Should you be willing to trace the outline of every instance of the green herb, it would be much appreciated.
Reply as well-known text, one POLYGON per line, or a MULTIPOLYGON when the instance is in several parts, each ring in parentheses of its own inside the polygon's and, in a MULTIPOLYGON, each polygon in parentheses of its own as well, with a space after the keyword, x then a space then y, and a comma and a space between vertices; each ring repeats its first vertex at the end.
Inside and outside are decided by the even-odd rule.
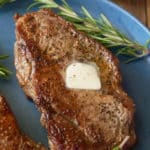
MULTIPOLYGON (((0 65, 0 77, 4 78, 8 78, 8 76, 9 76, 11 72, 4 66, 1 64, 0 65)), ((6 55, 0 55, 0 60, 2 60, 8 58, 8 56, 6 55)))
POLYGON ((100 14, 99 18, 95 19, 88 11, 85 7, 81 7, 82 12, 81 16, 76 13, 68 4, 65 0, 60 0, 62 1, 62 5, 57 4, 57 3, 52 0, 34 0, 34 3, 30 5, 29 9, 30 8, 36 5, 41 5, 40 8, 55 8, 58 10, 58 14, 63 17, 68 21, 69 21, 74 24, 74 25, 77 29, 86 33, 91 37, 99 41, 108 48, 117 48, 117 55, 124 55, 129 56, 132 58, 128 60, 128 62, 145 56, 149 54, 150 54, 150 52, 148 49, 148 48, 150 41, 149 41, 144 45, 142 45, 137 42, 130 39, 124 34, 117 30, 103 14, 100 14))
POLYGON ((113 150, 122 150, 125 145, 129 139, 130 137, 131 136, 126 136, 120 144, 120 145, 117 146, 112 149, 113 150))
POLYGON ((7 3, 10 3, 16 1, 14 0, 0 0, 0 7, 1 7, 7 3))
POLYGON ((111 150, 122 150, 118 147, 115 147, 111 150))

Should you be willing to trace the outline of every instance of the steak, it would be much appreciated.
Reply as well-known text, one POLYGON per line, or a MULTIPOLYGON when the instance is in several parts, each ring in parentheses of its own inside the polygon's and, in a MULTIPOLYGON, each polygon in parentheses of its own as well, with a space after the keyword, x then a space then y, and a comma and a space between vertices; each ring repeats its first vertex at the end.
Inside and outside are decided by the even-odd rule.
POLYGON ((26 136, 22 134, 18 128, 18 126, 16 122, 16 120, 4 98, 5 97, 0 96, 0 149, 3 150, 46 150, 46 148, 40 144, 35 143, 35 142, 26 136))
POLYGON ((22 16, 16 15, 15 19, 16 21, 16 32, 15 55, 15 64, 17 72, 16 74, 20 84, 26 95, 32 99, 41 113, 41 122, 48 132, 48 139, 51 150, 112 150, 112 148, 118 145, 127 137, 129 137, 124 146, 124 149, 129 149, 135 142, 136 137, 135 135, 133 119, 134 116, 135 106, 131 99, 123 90, 121 84, 122 79, 119 70, 119 66, 117 58, 110 53, 106 48, 96 41, 90 38, 83 33, 76 30, 74 26, 55 14, 50 10, 44 9, 37 12, 28 13, 22 16), (74 61, 87 63, 90 62, 95 63, 100 71, 99 76, 101 80, 102 88, 99 90, 94 90, 72 89, 67 88, 65 84, 66 67, 74 61))

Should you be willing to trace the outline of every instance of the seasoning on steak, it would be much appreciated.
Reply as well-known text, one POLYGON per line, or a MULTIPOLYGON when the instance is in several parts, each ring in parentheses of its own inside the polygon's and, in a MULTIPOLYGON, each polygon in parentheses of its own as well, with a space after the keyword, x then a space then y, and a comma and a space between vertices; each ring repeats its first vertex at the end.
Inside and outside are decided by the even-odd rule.
POLYGON ((46 148, 40 144, 35 143, 35 142, 26 136, 22 134, 18 128, 18 126, 16 122, 16 120, 4 98, 5 97, 0 96, 0 149, 3 150, 46 150, 46 148))
POLYGON ((41 121, 47 130, 48 132, 48 136, 49 144, 52 150, 112 150, 113 147, 118 145, 128 136, 130 137, 123 149, 129 149, 135 142, 135 134, 133 126, 134 108, 133 102, 123 90, 121 86, 121 77, 118 68, 118 60, 105 48, 101 44, 85 35, 85 34, 78 31, 69 23, 49 10, 44 9, 37 12, 28 13, 23 16, 16 17, 16 37, 17 39, 15 45, 15 64, 17 72, 17 77, 21 86, 28 97, 32 98, 38 108, 41 112, 41 121), (100 77, 102 84, 102 88, 99 90, 90 90, 68 89, 65 85, 65 71, 68 65, 74 61, 83 62, 94 62, 98 67, 100 71, 100 77))

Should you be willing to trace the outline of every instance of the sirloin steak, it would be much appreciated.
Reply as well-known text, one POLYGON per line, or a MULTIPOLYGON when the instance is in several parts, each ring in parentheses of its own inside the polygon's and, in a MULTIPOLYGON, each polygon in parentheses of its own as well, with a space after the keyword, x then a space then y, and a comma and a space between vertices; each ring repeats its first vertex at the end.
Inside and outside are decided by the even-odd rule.
POLYGON ((129 135, 129 140, 124 144, 124 149, 129 149, 135 142, 135 135, 133 119, 135 110, 133 102, 123 90, 121 86, 121 78, 118 66, 118 60, 105 48, 101 44, 75 29, 72 24, 69 23, 51 11, 46 9, 36 12, 28 13, 22 16, 16 15, 15 19, 16 21, 16 32, 15 55, 15 64, 17 72, 17 77, 21 86, 28 97, 32 98, 41 113, 41 121, 48 132, 48 139, 51 150, 112 150, 113 147, 118 145, 129 135), (74 61, 87 63, 90 62, 95 63, 100 71, 99 76, 101 80, 102 88, 99 90, 90 90, 68 89, 65 84, 66 67, 74 61))
POLYGON ((35 143, 35 142, 23 134, 21 133, 19 129, 15 118, 4 97, 0 96, 0 149, 3 150, 46 150, 46 148, 40 144, 35 143))

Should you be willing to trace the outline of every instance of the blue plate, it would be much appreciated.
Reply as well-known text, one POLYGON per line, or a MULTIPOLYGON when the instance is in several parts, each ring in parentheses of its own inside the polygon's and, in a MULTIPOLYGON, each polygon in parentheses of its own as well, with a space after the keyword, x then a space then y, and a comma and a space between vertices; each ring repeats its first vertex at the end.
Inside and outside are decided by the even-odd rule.
MULTIPOLYGON (((22 13, 26 13, 26 9, 33 0, 17 0, 16 2, 7 5, 0 9, 0 54, 7 54, 11 57, 9 59, 3 62, 13 73, 8 81, 0 80, 0 93, 5 96, 13 111, 16 117, 20 127, 23 132, 35 140, 47 145, 47 135, 45 131, 40 124, 40 114, 32 102, 28 101, 26 97, 23 92, 19 86, 15 75, 14 60, 14 55, 13 50, 15 39, 15 32, 14 34, 15 27, 13 17, 16 12, 22 13)), ((120 65, 123 78, 123 86, 129 95, 133 98, 136 105, 135 125, 138 141, 133 150, 149 150, 150 138, 150 83, 150 56, 142 59, 135 62, 129 64, 125 64, 121 61, 120 65)), ((98 17, 100 13, 105 14, 116 27, 125 33, 134 40, 136 40, 143 44, 150 38, 150 34, 148 30, 138 21, 132 16, 128 13, 109 1, 103 0, 78 0, 74 1, 69 1, 69 3, 76 11, 80 13, 80 8, 82 4, 91 12, 94 17, 98 17)), ((33 9, 37 11, 37 8, 33 9)))

